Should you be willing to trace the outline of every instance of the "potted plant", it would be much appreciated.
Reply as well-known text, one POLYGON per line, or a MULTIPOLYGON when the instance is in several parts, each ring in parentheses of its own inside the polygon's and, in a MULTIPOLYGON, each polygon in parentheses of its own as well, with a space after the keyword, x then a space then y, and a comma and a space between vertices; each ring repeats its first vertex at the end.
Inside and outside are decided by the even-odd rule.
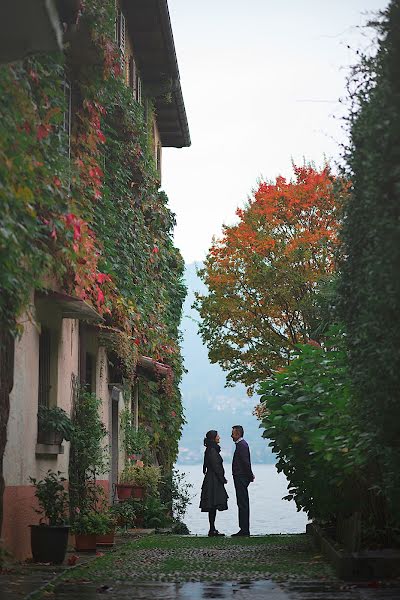
POLYGON ((117 520, 110 508, 104 515, 104 524, 106 529, 105 533, 99 534, 96 537, 96 546, 113 546, 115 539, 115 529, 117 522, 117 520))
POLYGON ((31 545, 33 558, 34 562, 40 562, 57 564, 61 564, 64 560, 67 548, 69 526, 65 525, 66 518, 68 507, 68 494, 64 486, 65 478, 61 476, 61 472, 56 473, 51 470, 49 470, 43 480, 38 481, 34 478, 30 477, 30 481, 35 487, 35 495, 38 501, 39 509, 35 511, 42 516, 38 525, 31 525, 31 545))
POLYGON ((138 499, 142 499, 146 493, 153 494, 157 492, 159 483, 161 478, 160 467, 151 465, 149 466, 145 466, 140 462, 126 465, 120 476, 118 485, 117 486, 117 492, 120 500, 132 497, 138 499))
POLYGON ((70 441, 73 430, 73 426, 71 421, 67 414, 61 407, 55 406, 49 407, 41 405, 40 404, 38 412, 38 443, 60 445, 64 439, 70 441))
POLYGON ((114 546, 115 530, 117 522, 116 517, 112 509, 114 507, 110 506, 109 507, 105 494, 104 490, 101 486, 98 491, 97 496, 97 505, 99 512, 103 515, 104 519, 104 525, 107 530, 103 533, 99 533, 96 538, 96 546, 114 546))
POLYGON ((77 509, 71 529, 75 536, 75 549, 78 551, 96 551, 97 536, 106 534, 109 532, 110 524, 110 517, 106 514, 94 511, 82 512, 77 509))

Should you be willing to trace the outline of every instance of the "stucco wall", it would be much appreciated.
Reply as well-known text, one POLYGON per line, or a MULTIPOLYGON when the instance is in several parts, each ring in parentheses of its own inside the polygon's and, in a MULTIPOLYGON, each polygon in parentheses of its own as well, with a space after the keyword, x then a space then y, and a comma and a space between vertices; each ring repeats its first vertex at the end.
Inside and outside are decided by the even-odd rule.
POLYGON ((16 558, 21 559, 30 556, 30 537, 29 524, 38 523, 39 517, 35 512, 36 502, 34 496, 34 490, 29 481, 29 476, 40 480, 49 469, 68 474, 69 443, 63 442, 64 454, 54 455, 36 455, 38 395, 39 347, 40 323, 35 322, 36 317, 52 327, 52 352, 56 353, 52 366, 52 392, 50 401, 62 407, 69 415, 71 404, 71 379, 78 374, 79 329, 77 320, 63 319, 56 309, 48 311, 46 315, 41 315, 39 311, 29 316, 25 314, 21 320, 24 327, 22 336, 16 343, 14 369, 14 385, 10 398, 10 415, 7 432, 7 444, 4 459, 4 474, 6 485, 4 504, 4 522, 2 535, 6 546, 16 558))

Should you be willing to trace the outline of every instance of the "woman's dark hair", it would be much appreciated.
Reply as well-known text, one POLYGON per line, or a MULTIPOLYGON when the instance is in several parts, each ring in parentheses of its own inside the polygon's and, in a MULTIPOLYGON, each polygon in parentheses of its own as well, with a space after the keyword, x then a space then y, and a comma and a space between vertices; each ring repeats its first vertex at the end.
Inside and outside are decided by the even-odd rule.
POLYGON ((211 430, 207 432, 205 437, 204 440, 204 446, 206 446, 211 442, 215 442, 215 438, 217 437, 218 433, 219 432, 215 430, 211 430))

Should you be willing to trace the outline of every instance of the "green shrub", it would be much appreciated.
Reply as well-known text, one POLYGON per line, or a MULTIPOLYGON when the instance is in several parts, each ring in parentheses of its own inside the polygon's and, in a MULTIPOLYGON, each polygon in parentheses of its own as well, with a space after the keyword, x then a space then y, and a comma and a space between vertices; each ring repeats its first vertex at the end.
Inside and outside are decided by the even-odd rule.
POLYGON ((73 534, 90 535, 103 535, 108 533, 114 524, 112 519, 109 514, 91 511, 89 512, 80 512, 75 514, 71 530, 73 534))
POLYGON ((263 436, 271 440, 270 445, 277 456, 277 469, 284 472, 289 482, 289 492, 286 499, 295 501, 298 509, 304 509, 309 516, 327 521, 335 520, 337 513, 350 514, 360 506, 360 491, 364 486, 362 470, 366 461, 364 451, 367 440, 357 432, 351 412, 352 391, 349 380, 343 333, 337 329, 331 331, 325 348, 310 344, 299 346, 299 356, 284 370, 276 374, 260 386, 261 402, 258 413, 262 418, 263 436))
POLYGON ((347 328, 351 376, 354 386, 354 415, 363 431, 371 436, 371 444, 367 450, 371 461, 376 463, 375 484, 389 501, 392 520, 400 527, 400 506, 398 501, 400 493, 400 404, 399 400, 400 380, 400 191, 400 1, 392 0, 380 19, 375 23, 378 53, 370 58, 363 55, 354 70, 349 84, 351 107, 349 118, 350 143, 345 156, 348 175, 352 182, 352 197, 347 207, 342 234, 346 259, 343 265, 340 290, 342 314, 347 328))

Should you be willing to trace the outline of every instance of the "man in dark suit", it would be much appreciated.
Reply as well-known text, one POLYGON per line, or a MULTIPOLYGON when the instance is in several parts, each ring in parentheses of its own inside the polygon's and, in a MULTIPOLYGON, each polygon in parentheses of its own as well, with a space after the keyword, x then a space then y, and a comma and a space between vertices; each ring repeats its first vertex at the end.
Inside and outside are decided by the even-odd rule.
POLYGON ((249 503, 248 486, 255 478, 251 468, 250 451, 247 442, 243 439, 244 431, 243 427, 239 425, 235 425, 232 429, 231 437, 235 444, 235 450, 232 463, 232 471, 236 494, 238 508, 239 522, 240 530, 231 537, 242 536, 250 536, 249 523, 249 503))

